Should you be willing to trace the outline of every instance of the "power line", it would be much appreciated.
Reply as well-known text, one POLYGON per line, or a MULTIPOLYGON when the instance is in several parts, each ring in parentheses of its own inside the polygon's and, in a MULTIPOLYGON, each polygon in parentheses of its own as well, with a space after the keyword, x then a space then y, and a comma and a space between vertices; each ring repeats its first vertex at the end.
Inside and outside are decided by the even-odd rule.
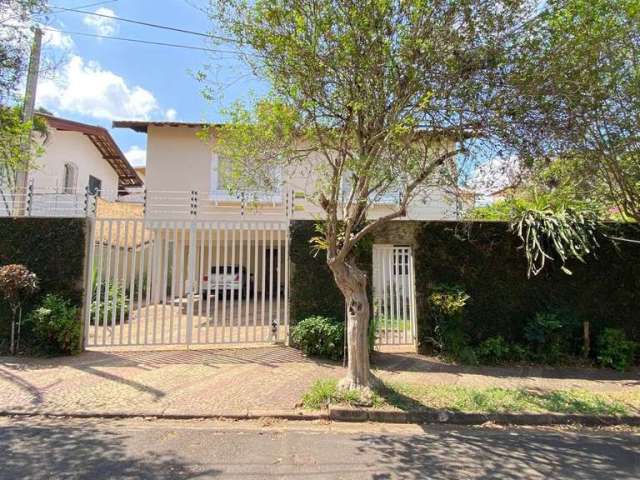
POLYGON ((236 43, 236 40, 226 37, 218 36, 207 33, 191 30, 163 25, 142 21, 125 18, 116 16, 112 16, 104 14, 77 9, 61 7, 51 7, 58 10, 68 12, 78 13, 116 20, 129 23, 141 25, 149 27, 193 35, 227 42, 236 43))
POLYGON ((152 45, 186 49, 194 50, 217 53, 239 55, 241 52, 229 50, 215 49, 190 45, 144 40, 132 38, 113 36, 94 34, 83 32, 60 30, 53 28, 41 27, 43 30, 54 31, 71 35, 77 35, 95 38, 116 40, 128 42, 152 45))

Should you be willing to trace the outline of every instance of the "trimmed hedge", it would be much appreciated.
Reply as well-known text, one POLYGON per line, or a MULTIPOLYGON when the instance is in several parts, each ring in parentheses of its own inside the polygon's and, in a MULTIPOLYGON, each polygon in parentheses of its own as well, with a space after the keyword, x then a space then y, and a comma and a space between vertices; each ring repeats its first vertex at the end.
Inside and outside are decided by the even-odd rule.
MULTIPOLYGON (((55 294, 71 301, 72 306, 82 306, 85 245, 85 219, 77 218, 0 218, 0 266, 13 263, 23 264, 37 275, 39 286, 38 292, 25 307, 25 314, 47 294, 55 294)), ((0 298, 0 339, 6 338, 10 321, 9 307, 0 298)))
MULTIPOLYGON (((527 280, 525 258, 518 239, 510 232, 506 222, 434 222, 402 221, 387 223, 368 243, 388 243, 413 246, 415 260, 418 333, 421 347, 429 346, 424 337, 433 336, 434 325, 430 323, 427 299, 434 287, 445 284, 461 286, 471 297, 466 307, 463 320, 472 344, 477 346, 488 338, 501 336, 508 342, 524 342, 524 326, 536 313, 550 311, 571 311, 581 321, 590 320, 593 340, 606 328, 622 328, 633 340, 640 341, 640 245, 604 241, 595 258, 589 258, 586 264, 575 262, 567 266, 574 272, 570 277, 552 266, 536 277, 527 280)), ((310 253, 309 239, 314 235, 313 221, 294 221, 291 228, 291 254, 292 268, 290 301, 292 323, 315 314, 344 319, 344 302, 322 255, 315 258, 310 253)), ((359 266, 371 271, 371 251, 368 247, 361 256, 359 266)), ((631 226, 620 226, 620 234, 637 238, 638 230, 631 226)))

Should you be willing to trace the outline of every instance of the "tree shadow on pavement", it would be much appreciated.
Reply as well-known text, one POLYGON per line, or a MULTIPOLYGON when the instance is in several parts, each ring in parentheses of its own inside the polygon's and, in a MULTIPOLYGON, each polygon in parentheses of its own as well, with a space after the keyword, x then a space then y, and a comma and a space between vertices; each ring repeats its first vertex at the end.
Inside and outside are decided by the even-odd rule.
POLYGON ((372 478, 378 480, 396 478, 441 480, 448 479, 527 479, 566 478, 595 479, 609 478, 622 479, 637 479, 640 474, 640 439, 631 434, 609 432, 585 435, 566 432, 519 430, 490 430, 483 428, 458 428, 424 427, 425 433, 418 435, 365 435, 359 438, 360 445, 357 451, 366 456, 375 455, 385 467, 385 473, 375 474, 372 478))
POLYGON ((220 472, 212 469, 204 470, 194 466, 189 466, 174 451, 154 452, 145 451, 139 447, 135 449, 127 445, 127 435, 98 429, 93 426, 86 425, 81 428, 71 428, 63 426, 52 428, 14 424, 0 429, 0 442, 3 446, 0 479, 18 479, 85 478, 90 479, 107 478, 130 479, 128 478, 163 480, 185 478, 193 479, 218 476, 220 472))

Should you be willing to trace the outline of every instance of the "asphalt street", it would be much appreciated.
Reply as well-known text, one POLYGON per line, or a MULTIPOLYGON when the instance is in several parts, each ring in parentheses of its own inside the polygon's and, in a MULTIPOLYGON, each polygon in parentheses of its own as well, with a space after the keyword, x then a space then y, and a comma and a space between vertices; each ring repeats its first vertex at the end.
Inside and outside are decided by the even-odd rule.
POLYGON ((10 418, 0 418, 0 479, 181 479, 236 478, 263 479, 279 478, 314 479, 549 479, 640 479, 640 431, 626 429, 606 430, 566 429, 456 428, 359 424, 341 424, 195 421, 10 418))

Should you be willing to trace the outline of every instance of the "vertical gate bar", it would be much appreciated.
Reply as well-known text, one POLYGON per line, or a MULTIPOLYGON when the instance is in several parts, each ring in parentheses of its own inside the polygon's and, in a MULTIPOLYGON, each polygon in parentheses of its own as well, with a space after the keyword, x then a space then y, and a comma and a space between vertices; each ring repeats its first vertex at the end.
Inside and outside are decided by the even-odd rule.
POLYGON ((95 279, 94 274, 95 262, 94 258, 95 250, 96 220, 93 218, 87 218, 86 224, 88 228, 87 240, 88 254, 86 266, 85 288, 84 313, 83 349, 89 345, 90 333, 90 326, 94 281, 95 279))
POLYGON ((241 340, 241 333, 243 329, 242 324, 242 317, 243 295, 243 278, 244 260, 243 249, 244 233, 244 229, 245 225, 244 220, 241 220, 239 226, 239 262, 238 260, 239 268, 238 296, 237 315, 238 319, 237 323, 238 327, 238 334, 237 341, 240 342, 241 340))
POLYGON ((171 274, 170 297, 169 324, 169 333, 168 344, 174 344, 174 326, 176 291, 177 258, 178 246, 178 226, 177 222, 172 222, 173 238, 171 250, 171 274))
POLYGON ((396 289, 395 294, 396 312, 395 319, 396 325, 396 329, 395 333, 393 337, 393 343, 395 344, 400 342, 400 299, 400 284, 398 258, 398 249, 393 246, 393 281, 395 285, 396 289))
POLYGON ((106 345, 106 337, 108 318, 109 311, 108 310, 109 302, 110 294, 109 296, 110 286, 111 259, 112 243, 112 219, 108 220, 109 224, 108 230, 107 251, 107 261, 105 273, 105 281, 104 300, 105 306, 103 315, 102 336, 102 345, 106 345))
MULTIPOLYGON (((129 296, 128 329, 128 344, 131 345, 132 341, 132 329, 133 325, 132 316, 135 305, 134 300, 136 267, 137 243, 138 220, 133 220, 132 249, 132 253, 131 268, 129 284, 129 296)), ((136 318, 138 314, 136 311, 136 318)))
POLYGON ((192 220, 191 219, 189 227, 189 245, 188 268, 188 276, 187 283, 188 287, 187 310, 187 336, 186 341, 188 346, 192 343, 193 327, 194 297, 196 256, 197 254, 196 246, 197 234, 197 229, 198 225, 196 221, 192 220))
POLYGON ((203 286, 204 264, 204 256, 205 234, 205 225, 203 222, 200 226, 200 256, 199 261, 198 284, 198 296, 199 300, 198 305, 197 337, 197 343, 201 343, 201 327, 202 323, 203 303, 203 286))
POLYGON ((408 314, 407 304, 408 300, 407 293, 408 293, 407 282, 408 267, 407 250, 405 246, 402 250, 402 267, 401 271, 402 277, 402 294, 403 314, 402 337, 402 343, 406 345, 406 333, 407 323, 409 319, 408 314))
POLYGON ((290 261, 289 256, 289 223, 287 220, 286 226, 284 242, 284 248, 285 252, 284 259, 284 266, 285 270, 284 275, 284 316, 285 326, 284 330, 285 334, 285 343, 288 347, 289 343, 289 321, 290 323, 289 314, 289 265, 290 261))
POLYGON ((185 237, 185 226, 184 222, 180 222, 180 233, 179 262, 178 272, 179 270, 178 285, 178 299, 179 303, 177 323, 176 342, 181 344, 182 324, 182 317, 184 290, 184 259, 185 237))
POLYGON ((416 317, 415 300, 416 302, 415 293, 414 263, 413 260, 413 250, 409 248, 409 280, 410 284, 409 288, 410 302, 410 311, 412 338, 412 343, 417 347, 417 324, 416 317))
POLYGON ((379 338, 381 344, 385 343, 387 334, 386 311, 387 304, 386 303, 386 291, 385 264, 383 255, 384 251, 382 247, 379 246, 374 253, 374 261, 377 262, 380 273, 379 283, 380 287, 380 308, 381 314, 378 323, 380 324, 379 328, 384 332, 384 337, 381 332, 380 339, 379 338))
POLYGON ((220 250, 220 223, 216 221, 216 245, 215 270, 214 297, 214 326, 213 331, 214 343, 216 343, 218 330, 218 324, 219 292, 218 288, 220 280, 219 270, 220 250))
POLYGON ((273 321, 273 313, 274 293, 273 291, 274 287, 273 283, 274 275, 274 233, 273 229, 274 225, 271 223, 269 233, 269 302, 268 309, 269 315, 267 325, 269 335, 269 339, 272 340, 273 335, 271 326, 273 321))
POLYGON ((161 334, 161 343, 165 344, 166 323, 167 297, 169 265, 168 259, 169 249, 168 245, 169 243, 169 228, 166 222, 163 224, 162 239, 162 244, 163 248, 162 261, 162 318, 161 323, 162 327, 161 334))
POLYGON ((227 318, 226 305, 226 300, 228 289, 227 271, 228 269, 227 261, 228 259, 228 242, 227 225, 224 223, 222 223, 223 227, 223 258, 222 271, 223 269, 222 280, 223 287, 222 294, 222 318, 221 322, 222 326, 221 331, 221 339, 222 343, 226 343, 226 322, 227 318))
POLYGON ((136 314, 136 345, 140 345, 140 335, 142 327, 143 314, 142 311, 142 298, 144 275, 144 259, 145 249, 146 227, 145 222, 143 219, 140 223, 140 231, 141 233, 140 246, 139 265, 137 283, 137 304, 138 308, 136 314))
MULTIPOLYGON (((372 249, 372 279, 373 301, 372 310, 373 314, 372 317, 375 327, 374 338, 376 339, 380 337, 380 321, 381 317, 380 312, 380 291, 379 284, 380 270, 377 258, 377 254, 378 250, 375 244, 372 249)), ((368 328, 372 328, 371 324, 368 328)), ((374 340, 374 345, 377 344, 374 340)))
POLYGON ((212 224, 208 224, 207 232, 208 234, 208 244, 207 246, 208 250, 206 275, 207 273, 207 285, 206 290, 207 294, 206 307, 206 342, 209 343, 210 335, 211 311, 211 278, 212 274, 211 270, 212 260, 212 224))
POLYGON ((256 342, 257 336, 257 309, 258 299, 257 297, 258 293, 259 271, 259 250, 258 246, 259 242, 259 223, 256 222, 254 225, 254 231, 253 235, 254 239, 253 249, 254 263, 253 268, 254 266, 253 298, 252 302, 253 308, 253 342, 256 342))
MULTIPOLYGON (((117 305, 118 293, 120 286, 118 283, 119 276, 120 244, 121 220, 116 220, 116 241, 113 247, 114 251, 114 262, 113 283, 112 287, 113 293, 113 299, 111 311, 111 345, 114 345, 116 334, 116 321, 117 305)), ((111 303, 111 298, 108 299, 111 303)))
POLYGON ((98 342, 99 325, 101 302, 102 276, 103 276, 104 246, 104 220, 99 220, 100 224, 99 243, 100 241, 100 252, 98 261, 99 265, 96 275, 96 296, 94 318, 94 338, 92 344, 97 346, 98 342))
POLYGON ((388 247, 385 250, 385 255, 387 266, 387 274, 389 282, 389 316, 388 320, 389 324, 390 335, 387 339, 387 344, 393 343, 394 332, 393 331, 393 320, 395 311, 393 297, 393 274, 392 255, 393 249, 388 247))
POLYGON ((154 250, 153 231, 149 228, 150 231, 149 248, 146 255, 147 259, 146 280, 145 303, 145 316, 144 339, 144 345, 148 344, 148 334, 150 319, 149 321, 150 301, 151 280, 153 276, 152 268, 153 266, 153 256, 154 250))
MULTIPOLYGON (((229 321, 229 339, 231 343, 235 342, 234 327, 236 322, 234 317, 235 295, 236 293, 234 288, 232 288, 230 292, 229 321)), ((237 226, 234 222, 231 225, 231 259, 230 264, 232 279, 233 279, 231 285, 234 286, 235 282, 235 278, 236 242, 236 230, 237 226)))
POLYGON ((120 295, 120 315, 119 344, 123 346, 124 328, 125 323, 124 312, 124 307, 127 300, 128 259, 129 245, 129 220, 125 219, 124 238, 124 252, 122 274, 122 289, 120 295))
POLYGON ((261 313, 261 317, 260 340, 264 341, 265 308, 266 288, 266 268, 267 246, 267 239, 266 230, 267 224, 263 222, 262 227, 262 238, 263 242, 262 247, 262 269, 261 276, 262 292, 261 313))
POLYGON ((245 326, 245 342, 249 342, 250 316, 251 286, 251 223, 247 222, 246 225, 247 230, 246 251, 245 298, 244 304, 245 308, 244 320, 245 326))
POLYGON ((152 255, 150 255, 151 262, 150 277, 150 287, 146 295, 150 296, 153 307, 153 325, 152 344, 157 344, 158 311, 159 292, 158 291, 161 285, 161 279, 159 276, 159 270, 161 258, 161 248, 158 239, 161 228, 161 223, 159 223, 154 228, 152 232, 152 255))
POLYGON ((276 258, 277 266, 276 296, 276 317, 278 326, 276 331, 276 335, 275 341, 279 341, 280 327, 282 322, 280 317, 281 311, 281 266, 282 260, 281 229, 282 225, 279 225, 279 227, 277 230, 277 237, 276 242, 278 250, 277 260, 276 258))

